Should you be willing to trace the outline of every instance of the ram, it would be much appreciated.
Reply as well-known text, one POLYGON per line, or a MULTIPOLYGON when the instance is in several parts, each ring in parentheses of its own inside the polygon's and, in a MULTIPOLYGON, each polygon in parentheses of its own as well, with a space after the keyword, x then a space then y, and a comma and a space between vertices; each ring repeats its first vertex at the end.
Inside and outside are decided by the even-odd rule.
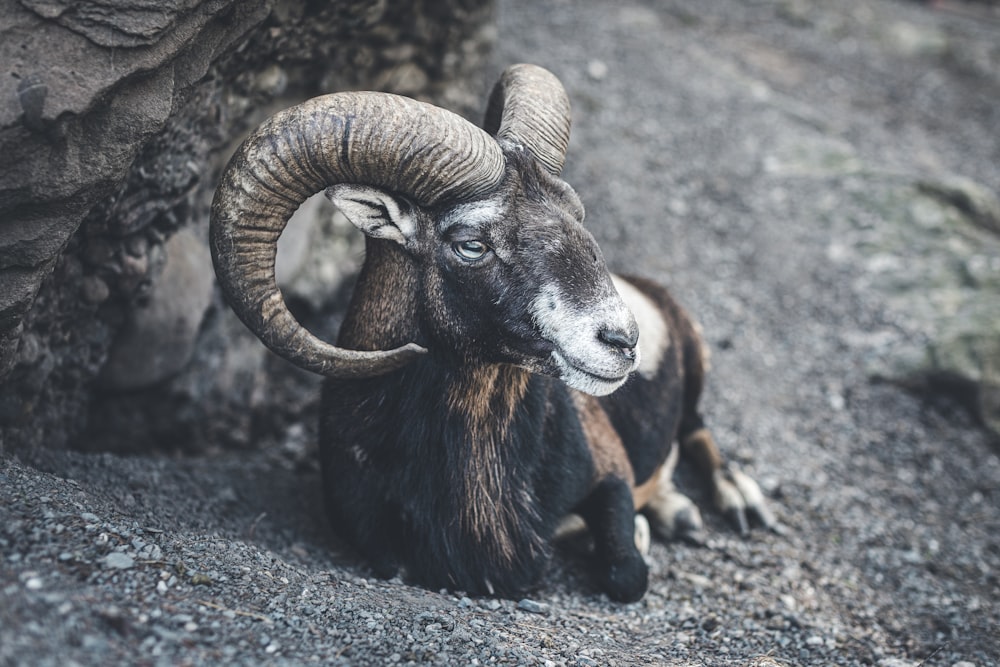
POLYGON ((321 96, 279 113, 262 124, 240 147, 224 172, 212 206, 211 245, 219 282, 233 309, 269 348, 298 365, 326 376, 321 395, 320 452, 326 509, 335 531, 352 544, 380 577, 403 571, 419 584, 481 594, 515 596, 539 584, 560 525, 570 515, 582 517, 593 536, 596 579, 611 598, 626 601, 640 599, 648 585, 647 565, 635 538, 641 509, 660 532, 671 536, 701 528, 699 511, 671 483, 678 454, 690 457, 721 508, 745 531, 749 520, 774 525, 757 484, 724 463, 696 408, 705 370, 698 330, 663 288, 645 280, 611 276, 593 236, 582 225, 584 209, 576 193, 560 177, 569 138, 569 101, 560 81, 541 67, 517 64, 504 72, 489 99, 484 130, 441 108, 385 93, 357 92, 321 96), (336 345, 323 342, 295 321, 274 281, 276 243, 288 219, 304 199, 322 190, 366 236, 366 257, 336 345))

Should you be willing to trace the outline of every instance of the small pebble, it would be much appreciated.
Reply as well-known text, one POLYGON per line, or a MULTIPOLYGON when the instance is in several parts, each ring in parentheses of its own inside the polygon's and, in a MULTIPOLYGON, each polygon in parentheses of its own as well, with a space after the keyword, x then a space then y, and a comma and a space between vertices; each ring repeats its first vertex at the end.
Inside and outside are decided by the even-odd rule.
POLYGON ((98 276, 92 275, 82 277, 80 289, 82 298, 85 302, 96 305, 106 301, 110 294, 110 289, 106 282, 98 276))
POLYGON ((134 565, 134 559, 126 553, 120 552, 111 552, 105 556, 102 560, 105 566, 110 569, 131 569, 134 565))
POLYGON ((608 66, 605 62, 595 59, 589 62, 587 66, 587 73, 590 78, 596 81, 604 80, 608 73, 608 66))
POLYGON ((546 614, 549 610, 549 605, 526 598, 519 601, 517 605, 518 609, 528 612, 538 614, 546 614))

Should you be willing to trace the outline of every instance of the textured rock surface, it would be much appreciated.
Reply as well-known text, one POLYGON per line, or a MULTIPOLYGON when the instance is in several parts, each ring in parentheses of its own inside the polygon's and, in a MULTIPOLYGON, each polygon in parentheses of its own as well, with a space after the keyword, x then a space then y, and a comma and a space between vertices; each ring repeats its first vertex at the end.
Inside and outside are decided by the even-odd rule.
POLYGON ((210 254, 202 239, 186 228, 182 228, 164 243, 164 267, 147 294, 127 314, 127 320, 117 335, 102 373, 103 383, 112 390, 127 390, 149 386, 176 375, 190 362, 204 314, 211 303, 214 281, 210 254))
POLYGON ((276 281, 288 299, 302 302, 315 312, 321 312, 338 292, 359 270, 364 254, 364 236, 321 194, 308 199, 291 218, 278 243, 278 253, 276 261, 276 281))
MULTIPOLYGON (((106 199, 122 183, 144 145, 163 130, 172 114, 189 100, 196 83, 211 65, 268 14, 264 3, 196 3, 147 32, 143 46, 121 49, 115 36, 110 46, 93 40, 96 23, 81 32, 65 28, 56 17, 82 25, 54 4, 21 4, 5 0, 0 7, 0 60, 6 70, 0 80, 0 147, 5 157, 0 179, 0 379, 19 361, 14 373, 4 378, 0 426, 10 442, 61 442, 83 426, 92 381, 96 377, 118 323, 97 317, 100 308, 129 300, 140 287, 148 287, 151 264, 144 238, 127 238, 134 222, 173 205, 151 197, 137 198, 116 210, 106 199), (95 237, 71 240, 88 213, 112 229, 109 240, 95 237), (44 281, 48 287, 36 299, 44 281)), ((146 178, 166 183, 195 180, 190 166, 176 172, 157 170, 146 178)), ((121 17, 128 22, 137 17, 127 6, 121 17)))
MULTIPOLYGON (((99 46, 110 47, 131 47, 155 44, 184 20, 185 15, 204 3, 199 0, 188 0, 184 2, 149 0, 125 3, 113 0, 96 1, 84 3, 61 0, 20 0, 21 4, 45 19, 49 19, 74 32, 82 35, 99 46)), ((224 6, 224 2, 215 2, 216 6, 224 6)))
POLYGON ((873 378, 891 381, 920 391, 950 395, 964 402, 987 427, 1000 437, 1000 244, 1000 206, 994 193, 975 181, 943 170, 933 175, 921 172, 889 171, 874 158, 864 158, 848 141, 827 133, 790 128, 769 145, 762 165, 770 176, 802 182, 837 183, 845 187, 840 198, 829 194, 817 200, 811 212, 830 230, 829 259, 841 266, 859 265, 864 269, 850 279, 855 289, 880 297, 884 304, 884 318, 890 323, 868 350, 867 370, 873 378))
MULTIPOLYGON (((869 368, 872 375, 921 390, 949 394, 965 402, 985 425, 1000 437, 1000 236, 975 211, 988 211, 991 201, 980 187, 951 182, 872 186, 858 193, 860 207, 879 216, 880 224, 872 225, 856 217, 852 219, 855 245, 866 270, 855 278, 857 288, 883 294, 887 308, 886 316, 897 324, 896 334, 884 337, 874 349, 869 368), (962 204, 975 198, 985 205, 975 210, 962 204)), ((831 251, 842 262, 843 247, 837 244, 831 251)), ((840 238, 852 238, 850 228, 840 238)))
POLYGON ((0 81, 0 141, 6 165, 0 177, 0 366, 0 375, 15 363, 17 333, 37 291, 85 215, 123 179, 142 146, 163 128, 176 107, 185 102, 193 84, 206 74, 212 63, 267 15, 265 3, 189 2, 188 7, 142 12, 129 3, 95 5, 102 13, 85 16, 57 3, 23 3, 7 0, 0 4, 0 58, 6 71, 0 81), (123 43, 124 35, 135 32, 138 24, 147 25, 141 42, 123 43), (113 16, 123 20, 122 32, 108 29, 113 16))
MULTIPOLYGON (((90 446, 141 448, 145 440, 174 441, 173 434, 211 430, 204 420, 242 424, 247 392, 227 393, 212 369, 243 364, 250 375, 267 360, 246 332, 228 326, 226 308, 215 296, 192 352, 202 365, 142 367, 131 365, 129 386, 142 391, 117 394, 114 368, 103 385, 95 383, 123 327, 135 326, 134 310, 147 301, 162 273, 165 241, 181 227, 204 239, 215 174, 243 132, 273 110, 321 92, 369 87, 420 96, 465 112, 477 110, 483 82, 477 74, 493 41, 488 0, 386 3, 377 0, 310 3, 299 0, 239 2, 229 0, 86 3, 0 0, 0 61, 7 70, 0 83, 0 226, 0 430, 11 445, 59 444, 78 436, 92 410, 98 423, 115 425, 109 442, 93 431, 85 440, 90 446), (108 414, 140 414, 128 430, 108 414), (173 425, 168 434, 148 430, 143 424, 173 425), (213 359, 232 350, 250 352, 236 359, 213 359), (214 343, 222 331, 236 336, 228 345, 214 343), (213 395, 217 414, 206 404, 188 404, 213 395)), ((312 296, 299 301, 311 310, 323 305, 321 271, 308 270, 297 278, 300 286, 312 280, 312 296)), ((152 349, 176 343, 175 336, 145 340, 152 349)), ((229 440, 243 442, 249 433, 236 427, 229 440)))

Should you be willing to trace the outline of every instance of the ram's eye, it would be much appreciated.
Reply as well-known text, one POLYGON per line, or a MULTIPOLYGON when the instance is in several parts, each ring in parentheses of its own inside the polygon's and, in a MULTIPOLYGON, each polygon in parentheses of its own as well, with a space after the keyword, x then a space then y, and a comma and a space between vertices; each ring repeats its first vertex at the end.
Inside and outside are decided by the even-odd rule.
POLYGON ((454 252, 463 259, 473 261, 483 258, 490 250, 489 246, 483 242, 478 240, 468 240, 454 243, 452 246, 454 252))

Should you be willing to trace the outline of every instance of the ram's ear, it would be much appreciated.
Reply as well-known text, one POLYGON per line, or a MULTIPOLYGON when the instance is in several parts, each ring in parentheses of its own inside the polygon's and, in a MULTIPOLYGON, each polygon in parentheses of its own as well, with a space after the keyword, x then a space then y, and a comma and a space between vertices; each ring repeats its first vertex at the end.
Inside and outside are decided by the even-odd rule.
POLYGON ((343 212, 349 221, 370 237, 392 240, 404 246, 414 237, 416 230, 416 213, 408 202, 399 199, 382 190, 368 186, 349 184, 339 184, 327 188, 325 194, 335 206, 343 212))

